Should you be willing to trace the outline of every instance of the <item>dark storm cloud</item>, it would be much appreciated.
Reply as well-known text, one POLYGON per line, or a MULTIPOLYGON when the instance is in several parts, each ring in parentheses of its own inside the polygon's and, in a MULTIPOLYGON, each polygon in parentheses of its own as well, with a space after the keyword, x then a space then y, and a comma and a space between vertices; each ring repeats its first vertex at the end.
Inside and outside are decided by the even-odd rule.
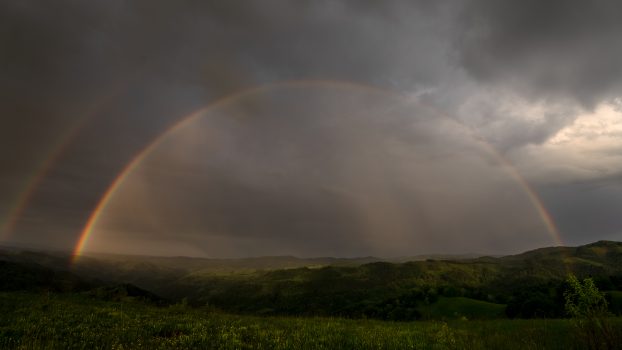
POLYGON ((553 186, 542 191, 544 198, 550 205, 552 215, 563 220, 558 220, 561 232, 564 232, 565 238, 571 241, 587 243, 596 240, 599 236, 603 239, 620 240, 622 220, 619 214, 619 209, 622 205, 622 191, 620 190, 622 183, 618 176, 617 183, 605 185, 594 186, 594 184, 577 184, 570 186, 553 186))
POLYGON ((187 1, 183 2, 121 1, 97 2, 90 4, 73 1, 48 2, 34 1, 8 1, 1 5, 2 53, 0 57, 3 127, 0 132, 5 146, 0 151, 3 167, 4 211, 7 215, 28 186, 30 176, 41 171, 41 166, 62 143, 69 142, 51 172, 41 184, 42 189, 32 206, 41 205, 49 208, 32 209, 31 216, 37 212, 52 213, 57 205, 44 197, 59 198, 69 196, 78 209, 72 230, 77 229, 84 220, 82 207, 91 207, 116 174, 136 152, 178 118, 218 97, 243 88, 280 80, 313 78, 350 80, 385 86, 426 84, 434 80, 440 65, 434 65, 438 42, 419 33, 432 23, 424 17, 437 11, 436 6, 396 3, 379 6, 370 2, 263 2, 259 3, 187 1), (80 190, 67 192, 59 182, 67 181, 66 168, 84 177, 72 183, 80 190), (413 12, 407 21, 395 8, 413 12), (78 136, 67 135, 72 128, 78 129, 78 136), (406 72, 401 67, 406 61, 411 66, 406 72), (76 197, 73 193, 90 193, 76 197))
POLYGON ((457 55, 466 70, 478 79, 503 85, 508 84, 534 99, 547 98, 575 99, 585 106, 590 108, 602 101, 620 96, 622 89, 622 42, 620 36, 622 25, 618 14, 622 12, 622 2, 606 0, 589 1, 573 0, 540 1, 536 0, 514 1, 475 0, 468 3, 461 16, 461 34, 457 43, 457 55))
MULTIPOLYGON (((424 102, 472 128, 480 137, 509 155, 527 145, 541 145, 573 121, 581 107, 590 108, 620 95, 622 51, 618 35, 622 29, 615 16, 620 10, 617 2, 468 1, 464 4, 444 1, 174 1, 15 1, 0 3, 0 140, 0 229, 48 158, 57 157, 37 186, 10 237, 13 241, 49 244, 64 247, 71 244, 104 191, 136 153, 183 116, 219 98, 247 88, 285 80, 310 79, 344 80, 391 90, 424 102), (542 101, 538 111, 523 106, 542 101), (526 118, 535 112, 539 118, 526 118)), ((305 197, 293 187, 265 193, 254 184, 238 183, 230 172, 242 166, 245 172, 264 172, 267 167, 289 169, 289 158, 273 158, 259 153, 234 166, 225 163, 209 170, 218 185, 209 188, 247 198, 247 205, 273 207, 271 213, 251 215, 260 233, 278 236, 288 225, 278 222, 276 212, 297 219, 304 215, 325 220, 345 233, 341 241, 334 240, 335 253, 365 251, 365 244, 353 245, 350 239, 360 227, 345 224, 352 208, 330 190, 305 197)), ((297 119, 309 132, 294 132, 289 139, 309 144, 305 159, 312 164, 322 157, 332 156, 336 165, 344 161, 338 140, 352 134, 342 119, 321 143, 308 139, 319 126, 317 120, 302 113, 297 119)), ((220 202, 187 204, 200 209, 209 207, 212 224, 219 217, 230 226, 240 203, 218 195, 220 202)), ((374 135, 389 135, 402 141, 414 135, 401 121, 389 120, 374 124, 374 135)), ((268 140, 283 138, 287 123, 270 123, 253 125, 268 140)), ((420 146, 432 142, 437 152, 441 143, 423 130, 417 134, 420 146)), ((253 255, 255 241, 238 242, 238 252, 253 255)), ((315 253, 327 248, 326 236, 309 243, 315 253)), ((241 157, 224 149, 212 158, 241 157)), ((452 153, 459 160, 465 152, 451 147, 442 156, 452 153)), ((249 142, 258 142, 257 150, 267 149, 263 139, 249 138, 249 142)), ((234 232, 249 232, 249 228, 237 222, 234 232)), ((296 246, 286 242, 274 247, 274 251, 296 246)), ((362 174, 371 168, 350 162, 362 174)), ((198 247, 202 245, 193 234, 186 238, 198 247)), ((263 173, 268 182, 279 174, 263 173)), ((297 188, 306 186, 304 173, 297 188)), ((286 101, 279 101, 279 108, 288 108, 286 101)), ((603 197, 602 207, 613 199, 603 197)), ((423 152, 428 159, 439 155, 423 152)), ((554 196, 546 200, 557 206, 554 196)))

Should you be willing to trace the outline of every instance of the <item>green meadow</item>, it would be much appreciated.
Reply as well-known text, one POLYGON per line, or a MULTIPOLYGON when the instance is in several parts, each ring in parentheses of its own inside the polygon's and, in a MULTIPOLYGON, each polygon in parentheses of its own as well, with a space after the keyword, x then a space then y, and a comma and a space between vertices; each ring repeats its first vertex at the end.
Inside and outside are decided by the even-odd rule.
MULTIPOLYGON (((383 349, 563 349, 582 348, 573 336, 573 325, 570 320, 561 319, 499 320, 464 320, 398 322, 364 319, 239 316, 217 312, 204 308, 193 308, 186 305, 156 306, 129 300, 121 302, 102 301, 83 295, 65 295, 12 292, 0 294, 0 347, 4 349, 167 349, 171 348, 182 349, 383 349)), ((611 318, 617 329, 622 328, 622 318, 611 318)))
POLYGON ((326 258, 305 260, 292 257, 268 257, 232 260, 127 256, 87 256, 74 265, 66 263, 71 257, 60 253, 0 250, 0 349, 608 349, 622 349, 622 243, 602 241, 585 246, 546 248, 506 257, 487 257, 447 260, 426 259, 403 262, 378 261, 372 258, 345 260, 326 258))

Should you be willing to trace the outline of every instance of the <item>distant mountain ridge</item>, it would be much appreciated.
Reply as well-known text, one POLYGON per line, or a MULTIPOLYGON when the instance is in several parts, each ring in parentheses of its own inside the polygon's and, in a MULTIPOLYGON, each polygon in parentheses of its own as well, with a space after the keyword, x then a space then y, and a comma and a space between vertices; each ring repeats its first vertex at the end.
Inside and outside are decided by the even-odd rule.
POLYGON ((539 248, 514 255, 496 256, 473 254, 428 254, 390 258, 369 257, 341 258, 329 257, 301 258, 287 255, 240 258, 206 258, 178 256, 174 257, 97 253, 87 254, 78 258, 74 263, 71 253, 59 251, 32 250, 25 248, 0 246, 0 260, 33 263, 54 269, 71 270, 78 273, 91 269, 87 266, 95 266, 99 268, 116 268, 126 270, 157 267, 170 272, 202 272, 225 273, 243 272, 247 273, 259 270, 293 269, 304 267, 318 268, 328 266, 357 266, 376 262, 403 263, 428 260, 449 261, 494 261, 507 262, 549 259, 558 259, 565 263, 579 265, 586 259, 596 264, 622 263, 622 242, 603 240, 575 247, 560 246, 539 248))

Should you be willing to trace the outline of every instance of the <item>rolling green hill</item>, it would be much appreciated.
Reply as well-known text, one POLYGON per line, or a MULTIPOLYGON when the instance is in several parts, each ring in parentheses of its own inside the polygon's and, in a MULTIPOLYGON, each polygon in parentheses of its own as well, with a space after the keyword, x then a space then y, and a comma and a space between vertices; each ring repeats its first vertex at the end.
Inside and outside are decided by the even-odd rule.
POLYGON ((19 263, 0 260, 0 291, 40 291, 63 292, 83 291, 95 287, 94 283, 88 283, 81 278, 69 272, 60 270, 53 270, 34 263, 19 263))
POLYGON ((4 276, 15 285, 20 285, 20 273, 6 273, 27 266, 31 269, 46 269, 60 276, 72 276, 85 283, 114 286, 124 282, 173 301, 185 300, 192 305, 213 307, 235 313, 276 315, 367 317, 394 320, 407 320, 433 317, 448 318, 456 315, 469 318, 512 317, 563 317, 563 303, 564 279, 570 272, 580 277, 592 276, 601 290, 612 291, 610 299, 618 301, 616 291, 622 291, 622 242, 602 241, 578 247, 548 247, 510 256, 446 260, 431 259, 398 263, 384 262, 374 258, 348 259, 321 258, 315 259, 300 259, 293 257, 271 257, 240 259, 227 259, 173 258, 107 255, 92 255, 80 258, 74 265, 68 265, 70 256, 57 253, 34 252, 13 250, 0 252, 0 260, 4 260, 4 276))

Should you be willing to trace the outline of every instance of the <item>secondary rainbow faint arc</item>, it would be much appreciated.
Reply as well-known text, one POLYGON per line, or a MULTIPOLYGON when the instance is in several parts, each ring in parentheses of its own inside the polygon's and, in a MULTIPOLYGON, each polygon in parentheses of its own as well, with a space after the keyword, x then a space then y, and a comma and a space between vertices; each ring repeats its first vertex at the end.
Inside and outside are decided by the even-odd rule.
POLYGON ((110 91, 92 103, 70 128, 58 138, 58 140, 48 153, 36 171, 25 180, 23 190, 19 191, 16 197, 17 199, 5 217, 4 223, 0 224, 0 241, 10 238, 19 220, 28 207, 44 179, 74 140, 78 134, 87 123, 91 119, 100 112, 103 106, 112 99, 118 97, 129 88, 131 82, 140 78, 151 64, 150 62, 140 69, 135 71, 128 79, 124 79, 113 85, 110 91))
MULTIPOLYGON (((68 131, 64 133, 58 138, 58 142, 53 146, 45 159, 34 173, 27 178, 23 190, 18 193, 16 201, 12 208, 6 216, 6 220, 4 224, 0 226, 0 240, 8 239, 15 228, 19 219, 26 210, 42 182, 53 168, 56 163, 62 156, 84 126, 96 113, 92 106, 82 117, 78 118, 76 123, 71 126, 68 131)), ((93 106, 99 106, 98 102, 93 106)))
MULTIPOLYGON (((300 87, 308 85, 333 85, 363 89, 385 94, 395 97, 401 95, 377 87, 342 81, 320 80, 302 80, 298 81, 292 81, 278 82, 246 89, 223 97, 191 113, 169 127, 138 153, 134 157, 120 172, 107 189, 92 212, 83 229, 73 251, 74 262, 80 256, 86 246, 95 226, 108 203, 121 185, 143 160, 147 156, 165 140, 171 133, 192 123, 209 110, 222 106, 239 98, 275 88, 282 87, 300 87)), ((557 244, 562 245, 561 236, 551 216, 537 194, 512 165, 491 146, 480 138, 474 137, 495 159, 500 162, 513 178, 523 189, 544 223, 549 233, 557 244)), ((453 118, 445 117, 453 121, 457 123, 453 118)))

